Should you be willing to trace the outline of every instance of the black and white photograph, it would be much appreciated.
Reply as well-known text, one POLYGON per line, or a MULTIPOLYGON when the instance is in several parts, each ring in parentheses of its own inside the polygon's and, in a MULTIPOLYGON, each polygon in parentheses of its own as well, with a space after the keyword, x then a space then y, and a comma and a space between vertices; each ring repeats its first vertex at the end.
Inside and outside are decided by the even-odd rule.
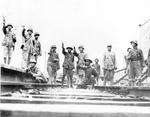
POLYGON ((0 117, 150 117, 150 0, 0 0, 0 85, 0 117))

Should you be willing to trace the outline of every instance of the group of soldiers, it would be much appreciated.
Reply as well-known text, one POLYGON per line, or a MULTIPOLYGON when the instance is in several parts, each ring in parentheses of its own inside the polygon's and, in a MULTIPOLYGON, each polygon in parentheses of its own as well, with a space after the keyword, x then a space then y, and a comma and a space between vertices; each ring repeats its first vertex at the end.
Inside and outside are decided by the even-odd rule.
MULTIPOLYGON (((115 70, 117 70, 116 57, 115 53, 113 52, 112 51, 112 46, 111 44, 107 45, 107 52, 104 53, 102 65, 103 73, 103 79, 101 76, 101 66, 99 65, 99 61, 96 57, 94 65, 93 63, 92 65, 92 60, 88 58, 88 54, 84 52, 84 46, 79 46, 78 48, 79 52, 78 53, 75 47, 66 47, 66 49, 63 42, 62 45, 62 53, 64 56, 64 61, 62 66, 63 68, 63 72, 61 84, 63 88, 66 76, 67 78, 67 82, 68 86, 72 88, 74 84, 78 84, 78 87, 86 87, 89 85, 94 86, 95 84, 99 84, 100 77, 103 81, 103 85, 107 85, 109 82, 109 85, 113 85, 114 81, 113 82, 114 78, 115 70), (73 81, 73 77, 75 73, 75 69, 79 80, 78 81, 77 79, 75 83, 73 81), (74 60, 76 56, 78 59, 76 66, 74 60)), ((21 47, 22 53, 22 69, 24 69, 31 73, 35 78, 35 82, 41 83, 45 83, 49 82, 52 84, 56 84, 57 71, 60 69, 60 60, 59 55, 56 50, 58 50, 57 49, 56 45, 52 45, 50 48, 50 52, 48 54, 49 56, 47 62, 47 70, 49 77, 50 78, 46 78, 36 66, 37 60, 38 62, 38 57, 42 55, 41 48, 41 44, 38 39, 40 35, 40 34, 35 32, 33 35, 33 30, 34 29, 30 28, 26 30, 24 25, 23 27, 22 25, 22 43, 21 47)), ((150 49, 146 61, 144 61, 143 53, 141 49, 138 48, 138 44, 137 41, 131 41, 132 48, 128 48, 128 55, 125 56, 126 64, 127 65, 126 70, 127 73, 129 78, 129 83, 132 87, 133 86, 137 83, 137 78, 139 82, 139 79, 144 76, 143 75, 143 69, 147 66, 146 76, 150 76, 150 49)), ((6 25, 4 17, 3 22, 3 32, 5 36, 3 42, 2 40, 2 45, 4 48, 4 63, 6 64, 10 64, 12 54, 13 50, 14 52, 15 46, 16 41, 17 43, 16 36, 12 31, 13 25, 9 24, 6 25)))

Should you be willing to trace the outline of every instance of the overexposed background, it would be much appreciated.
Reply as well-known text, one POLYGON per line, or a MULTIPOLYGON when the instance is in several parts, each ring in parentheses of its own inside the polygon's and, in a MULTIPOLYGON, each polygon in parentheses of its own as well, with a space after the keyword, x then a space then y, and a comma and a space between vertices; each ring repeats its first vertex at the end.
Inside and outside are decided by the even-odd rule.
MULTIPOLYGON (((58 48, 57 50, 59 53, 61 61, 61 66, 64 58, 61 52, 61 42, 64 42, 65 46, 69 46, 69 45, 78 47, 80 45, 84 45, 85 51, 92 60, 99 58, 101 64, 102 60, 103 54, 106 50, 107 44, 112 44, 113 48, 113 51, 115 51, 117 59, 118 68, 122 68, 125 66, 124 57, 123 57, 126 53, 127 48, 130 47, 130 40, 139 40, 139 45, 142 49, 146 47, 146 45, 148 49, 150 43, 149 35, 149 28, 142 27, 141 29, 138 27, 139 23, 145 22, 150 16, 150 0, 0 0, 0 26, 2 29, 2 17, 5 17, 7 23, 11 23, 15 26, 14 30, 17 35, 17 42, 15 50, 13 56, 11 65, 13 66, 20 67, 21 63, 21 52, 20 47, 22 39, 21 36, 21 25, 25 25, 27 27, 32 27, 35 32, 39 32, 41 35, 39 39, 42 44, 42 57, 40 57, 38 65, 44 72, 45 70, 45 60, 47 61, 48 54, 47 54, 52 44, 56 44, 58 48), (147 45, 143 44, 143 39, 147 45)), ((2 31, 0 31, 0 41, 4 38, 2 31)), ((144 50, 144 55, 147 56, 147 49, 144 50)), ((1 60, 3 60, 2 55, 2 47, 1 50, 1 60)))

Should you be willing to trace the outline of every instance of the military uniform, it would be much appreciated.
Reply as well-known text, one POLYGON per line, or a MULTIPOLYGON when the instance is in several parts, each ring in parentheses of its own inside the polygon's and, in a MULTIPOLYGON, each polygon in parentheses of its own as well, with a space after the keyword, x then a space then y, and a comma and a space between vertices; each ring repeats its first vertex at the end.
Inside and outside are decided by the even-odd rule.
POLYGON ((103 68, 104 72, 103 70, 104 74, 104 85, 106 85, 106 81, 111 81, 111 85, 113 85, 114 71, 116 67, 117 69, 116 64, 116 60, 115 53, 113 52, 107 52, 104 54, 103 61, 103 68))
POLYGON ((96 64, 97 63, 93 64, 93 66, 96 71, 98 75, 97 80, 96 78, 97 82, 97 86, 98 84, 98 83, 100 75, 101 68, 99 64, 98 63, 96 64))
POLYGON ((148 72, 147 74, 150 78, 150 50, 149 48, 147 60, 148 64, 148 72))
MULTIPOLYGON (((134 49, 131 49, 127 58, 129 61, 130 59, 129 66, 129 78, 134 85, 135 78, 141 76, 142 72, 142 69, 144 65, 144 59, 142 50, 137 48, 132 48, 134 49)), ((135 41, 134 43, 136 43, 135 41)))
POLYGON ((54 82, 55 84, 56 75, 57 77, 57 72, 60 68, 59 60, 59 56, 58 53, 54 52, 50 52, 49 55, 47 63, 47 71, 49 75, 50 80, 51 79, 51 83, 54 82), (52 81, 53 77, 54 79, 54 81, 52 81))
MULTIPOLYGON (((3 42, 2 41, 2 46, 4 47, 4 51, 3 55, 4 53, 4 58, 7 59, 8 57, 8 64, 10 64, 9 58, 10 59, 11 58, 13 50, 14 50, 16 41, 16 35, 11 31, 7 31, 8 24, 6 27, 4 24, 3 28, 3 32, 5 36, 3 42)), ((7 62, 5 61, 4 61, 5 63, 7 62)), ((13 27, 12 24, 11 26, 13 27)))
MULTIPOLYGON (((31 53, 31 57, 35 58, 36 62, 38 58, 39 55, 40 57, 42 54, 41 45, 40 41, 39 41, 35 39, 33 40, 32 40, 31 53)), ((39 33, 35 33, 34 36, 38 35, 39 36, 41 35, 39 33)))
MULTIPOLYGON (((62 84, 62 86, 65 78, 65 76, 67 76, 70 87, 72 87, 72 79, 73 75, 74 71, 73 73, 74 65, 74 56, 76 55, 75 51, 74 53, 71 52, 69 53, 65 51, 65 48, 61 48, 63 49, 62 52, 64 54, 65 58, 63 64, 63 73, 62 84)), ((70 48, 73 50, 71 47, 67 47, 70 48)))
MULTIPOLYGON (((85 78, 81 83, 79 86, 80 87, 87 88, 87 85, 92 85, 93 88, 95 83, 96 83, 95 78, 98 77, 98 74, 96 70, 89 65, 90 66, 85 66, 85 78), (94 76, 94 77, 93 78, 93 76, 94 76)), ((89 59, 84 59, 90 61, 91 62, 93 62, 89 59)))
POLYGON ((22 33, 22 37, 23 35, 21 50, 22 48, 22 68, 25 69, 28 67, 31 55, 31 49, 33 46, 33 42, 32 44, 33 38, 31 34, 31 36, 29 35, 25 35, 25 29, 23 29, 22 33))
POLYGON ((85 78, 85 73, 84 69, 83 69, 85 65, 85 61, 84 60, 88 58, 87 54, 83 52, 84 53, 78 53, 76 56, 78 57, 77 68, 77 74, 80 76, 78 77, 82 76, 80 77, 85 78))
MULTIPOLYGON (((35 82, 38 83, 47 83, 48 81, 48 79, 44 77, 44 75, 42 73, 36 66, 32 67, 29 65, 27 71, 28 69, 29 73, 31 73, 35 79, 35 82)), ((36 61, 30 61, 30 63, 34 62, 36 65, 36 61)))

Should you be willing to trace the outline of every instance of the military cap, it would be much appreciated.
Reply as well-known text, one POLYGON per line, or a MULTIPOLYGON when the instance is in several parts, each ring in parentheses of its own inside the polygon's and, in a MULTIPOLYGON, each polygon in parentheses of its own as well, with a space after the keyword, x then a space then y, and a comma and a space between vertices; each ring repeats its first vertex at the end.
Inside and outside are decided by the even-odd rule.
POLYGON ((13 29, 13 25, 11 24, 7 24, 7 26, 5 27, 7 27, 11 26, 13 29))
POLYGON ((80 45, 82 46, 77 47, 80 48, 84 49, 84 46, 80 45))
POLYGON ((51 48, 57 48, 56 45, 52 45, 51 48))
POLYGON ((73 50, 73 48, 72 47, 68 47, 65 49, 69 49, 73 50))
POLYGON ((107 47, 112 47, 112 45, 110 44, 108 44, 107 47))
POLYGON ((90 59, 86 59, 83 61, 92 63, 92 60, 90 59))
POLYGON ((33 33, 33 29, 31 28, 30 27, 27 31, 27 32, 30 31, 33 33))
POLYGON ((40 36, 40 35, 37 31, 36 33, 35 31, 34 36, 40 36))
POLYGON ((138 44, 137 40, 134 40, 129 43, 134 43, 138 45, 138 44))

